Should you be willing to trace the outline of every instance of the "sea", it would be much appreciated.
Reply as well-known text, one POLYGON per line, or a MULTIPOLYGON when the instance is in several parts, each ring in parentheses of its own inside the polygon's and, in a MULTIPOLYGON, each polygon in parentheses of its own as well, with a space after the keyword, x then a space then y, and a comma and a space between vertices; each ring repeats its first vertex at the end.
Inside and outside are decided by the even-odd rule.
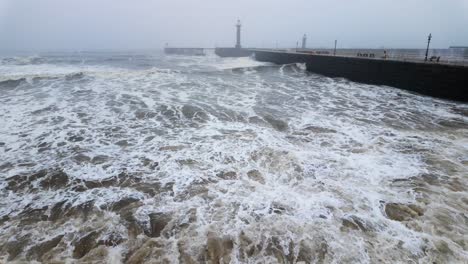
POLYGON ((2 55, 0 61, 0 263, 468 263, 468 104, 429 97, 390 87, 357 83, 341 78, 331 78, 308 72, 302 64, 276 65, 257 61, 253 58, 220 58, 210 52, 205 56, 164 55, 161 51, 100 52, 54 52, 31 54, 2 55))

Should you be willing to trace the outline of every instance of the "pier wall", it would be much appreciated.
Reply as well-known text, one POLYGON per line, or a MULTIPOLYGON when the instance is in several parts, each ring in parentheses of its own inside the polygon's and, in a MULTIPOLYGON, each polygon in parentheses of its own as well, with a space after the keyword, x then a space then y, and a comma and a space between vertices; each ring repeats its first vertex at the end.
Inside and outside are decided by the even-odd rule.
POLYGON ((205 54, 205 49, 203 48, 183 48, 169 47, 165 47, 164 50, 165 54, 172 55, 179 55, 198 56, 204 56, 205 54))
POLYGON ((253 52, 247 49, 239 48, 215 48, 215 54, 221 57, 249 57, 253 52))
POLYGON ((343 77, 353 81, 365 83, 391 86, 431 96, 459 101, 468 102, 468 67, 444 64, 414 62, 348 57, 320 55, 267 51, 261 51, 255 50, 255 56, 258 61, 272 62, 278 64, 301 63, 306 63, 307 70, 316 73, 332 77, 343 77))

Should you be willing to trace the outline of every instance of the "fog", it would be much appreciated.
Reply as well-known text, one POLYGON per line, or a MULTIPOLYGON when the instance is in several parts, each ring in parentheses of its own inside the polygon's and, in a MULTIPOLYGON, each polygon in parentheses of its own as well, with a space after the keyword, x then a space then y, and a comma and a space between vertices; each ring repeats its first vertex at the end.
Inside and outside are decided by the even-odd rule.
POLYGON ((270 0, 205 0, 201 1, 193 0, 42 0, 0 0, 0 50, 28 51, 33 50, 115 50, 160 49, 167 43, 172 46, 212 47, 219 46, 233 46, 235 42, 235 22, 240 19, 243 25, 242 39, 244 47, 294 47, 305 32, 308 36, 308 47, 332 47, 336 38, 339 48, 425 48, 428 33, 433 35, 432 48, 446 48, 451 45, 468 45, 468 0, 319 0, 292 0, 288 1, 270 0))

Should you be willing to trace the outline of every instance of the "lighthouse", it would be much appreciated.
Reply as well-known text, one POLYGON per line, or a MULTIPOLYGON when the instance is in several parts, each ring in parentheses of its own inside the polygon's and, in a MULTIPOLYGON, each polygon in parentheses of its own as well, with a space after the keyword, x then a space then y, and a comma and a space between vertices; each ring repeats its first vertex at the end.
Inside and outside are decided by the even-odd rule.
POLYGON ((235 48, 240 49, 241 47, 241 24, 240 20, 238 20, 236 25, 237 31, 237 35, 235 48))
POLYGON ((302 49, 306 49, 307 36, 305 33, 302 39, 302 49))
POLYGON ((237 30, 236 33, 236 42, 235 47, 219 47, 215 48, 215 54, 216 54, 221 57, 247 57, 253 54, 252 50, 242 48, 241 43, 241 24, 240 20, 238 20, 236 25, 235 26, 237 30))

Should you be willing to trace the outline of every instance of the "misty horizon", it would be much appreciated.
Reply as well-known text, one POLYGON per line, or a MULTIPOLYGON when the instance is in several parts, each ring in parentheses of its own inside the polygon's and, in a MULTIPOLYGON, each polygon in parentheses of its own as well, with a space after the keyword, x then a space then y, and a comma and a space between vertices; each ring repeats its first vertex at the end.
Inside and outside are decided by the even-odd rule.
POLYGON ((151 50, 162 49, 167 42, 170 46, 183 47, 232 47, 235 43, 235 24, 238 18, 242 23, 242 43, 244 47, 271 48, 275 47, 284 48, 295 47, 305 33, 308 37, 308 48, 333 48, 334 40, 338 40, 338 48, 398 48, 421 49, 426 47, 428 33, 432 33, 431 48, 445 48, 468 45, 468 33, 464 28, 468 23, 468 0, 443 1, 439 0, 429 1, 416 0, 409 3, 405 1, 385 1, 378 3, 367 0, 356 1, 352 3, 341 1, 311 1, 297 0, 286 3, 266 1, 205 1, 201 4, 194 1, 182 0, 165 3, 158 1, 144 1, 134 2, 105 0, 95 4, 92 0, 76 1, 45 0, 40 2, 25 0, 13 1, 3 0, 0 4, 0 33, 2 40, 0 51, 36 51, 151 50))

